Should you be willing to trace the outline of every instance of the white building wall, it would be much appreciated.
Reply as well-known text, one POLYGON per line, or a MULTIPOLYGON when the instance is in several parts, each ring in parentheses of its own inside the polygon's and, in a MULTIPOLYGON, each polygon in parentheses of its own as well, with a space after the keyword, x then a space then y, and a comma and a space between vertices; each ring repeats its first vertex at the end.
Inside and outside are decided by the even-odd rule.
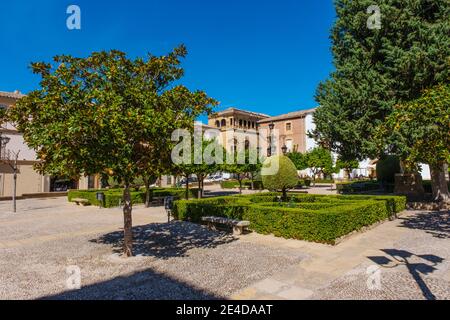
MULTIPOLYGON (((305 127, 306 133, 313 131, 316 128, 313 117, 313 113, 310 113, 306 115, 305 120, 305 127)), ((315 148, 317 145, 315 140, 307 136, 306 137, 306 150, 309 151, 315 148)))
POLYGON ((6 137, 10 138, 10 140, 6 146, 6 150, 8 150, 15 153, 19 152, 19 160, 36 161, 36 153, 31 149, 25 143, 22 135, 17 133, 11 133, 7 132, 6 134, 5 131, 2 135, 6 137))

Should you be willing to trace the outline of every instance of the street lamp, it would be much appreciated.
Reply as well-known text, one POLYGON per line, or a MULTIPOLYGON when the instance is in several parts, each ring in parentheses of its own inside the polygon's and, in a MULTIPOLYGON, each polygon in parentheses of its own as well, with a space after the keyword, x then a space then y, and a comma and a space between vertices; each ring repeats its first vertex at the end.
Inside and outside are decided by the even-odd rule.
POLYGON ((0 133, 0 158, 2 158, 3 154, 4 150, 6 156, 6 145, 10 142, 10 138, 5 136, 2 136, 0 133))
POLYGON ((270 157, 272 156, 272 152, 273 134, 274 124, 272 121, 269 125, 270 134, 269 135, 269 146, 267 150, 267 154, 269 158, 270 157))

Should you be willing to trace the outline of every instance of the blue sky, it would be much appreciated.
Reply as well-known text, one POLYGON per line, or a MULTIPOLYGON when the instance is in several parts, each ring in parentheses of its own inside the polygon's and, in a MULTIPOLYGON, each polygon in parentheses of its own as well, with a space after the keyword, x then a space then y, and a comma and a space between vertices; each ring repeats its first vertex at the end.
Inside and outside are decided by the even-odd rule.
POLYGON ((50 61, 55 54, 70 54, 83 57, 93 51, 117 49, 127 52, 131 57, 143 56, 148 52, 159 55, 166 53, 182 42, 187 46, 189 54, 184 62, 186 75, 182 82, 191 89, 201 89, 222 103, 218 110, 232 106, 273 115, 315 107, 314 94, 319 81, 326 79, 332 69, 329 34, 335 16, 332 0, 271 0, 133 0, 121 1, 93 0, 89 1, 81 0, 64 1, 60 0, 0 1, 0 91, 12 91, 17 89, 25 93, 38 87, 38 78, 31 73, 28 66, 31 61, 50 61), (66 27, 66 9, 71 3, 80 6, 82 14, 82 30, 69 31, 66 27))

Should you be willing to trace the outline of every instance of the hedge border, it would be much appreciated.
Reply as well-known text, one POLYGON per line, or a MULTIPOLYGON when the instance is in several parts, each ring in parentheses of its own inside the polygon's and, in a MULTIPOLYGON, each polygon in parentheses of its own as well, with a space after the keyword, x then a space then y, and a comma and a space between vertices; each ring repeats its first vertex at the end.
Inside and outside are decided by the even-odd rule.
POLYGON ((263 194, 240 196, 231 196, 197 200, 184 200, 176 201, 174 207, 174 215, 176 219, 199 223, 203 216, 210 215, 226 217, 234 219, 247 220, 251 222, 251 229, 262 234, 274 234, 275 236, 331 244, 335 244, 336 240, 354 231, 358 230, 389 218, 404 210, 406 206, 406 197, 385 196, 307 195, 289 194, 290 199, 298 207, 290 208, 281 206, 276 202, 280 194, 274 193, 263 193, 263 194))

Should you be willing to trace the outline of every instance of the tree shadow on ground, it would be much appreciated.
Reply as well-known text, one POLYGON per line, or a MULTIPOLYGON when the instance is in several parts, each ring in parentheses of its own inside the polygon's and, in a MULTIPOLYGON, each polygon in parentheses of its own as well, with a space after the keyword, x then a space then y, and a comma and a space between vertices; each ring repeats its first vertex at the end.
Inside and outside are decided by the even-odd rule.
POLYGON ((420 289, 425 299, 430 300, 436 300, 436 296, 431 291, 424 280, 422 279, 421 274, 428 275, 437 270, 436 266, 444 261, 444 259, 438 256, 430 254, 418 255, 405 250, 391 249, 381 249, 388 256, 369 256, 368 258, 377 264, 385 268, 394 268, 402 265, 406 267, 420 289))
MULTIPOLYGON (((133 249, 134 255, 150 256, 162 259, 166 259, 174 257, 181 257, 186 256, 189 250, 200 248, 215 248, 221 245, 227 244, 237 240, 233 235, 223 232, 211 231, 200 225, 186 222, 173 221, 169 223, 155 223, 142 226, 133 227, 133 249)), ((103 235, 99 238, 91 240, 91 242, 112 245, 114 253, 123 253, 123 231, 117 231, 103 235)))
POLYGON ((428 233, 438 238, 443 239, 450 239, 450 216, 449 211, 438 211, 434 212, 429 212, 419 213, 415 215, 408 217, 401 217, 398 219, 402 220, 400 227, 406 227, 404 228, 423 230, 428 233))
POLYGON ((212 300, 223 299, 226 297, 220 297, 208 291, 155 271, 151 269, 147 269, 130 275, 121 276, 105 281, 80 287, 82 289, 68 291, 49 296, 42 297, 38 300, 212 300))

